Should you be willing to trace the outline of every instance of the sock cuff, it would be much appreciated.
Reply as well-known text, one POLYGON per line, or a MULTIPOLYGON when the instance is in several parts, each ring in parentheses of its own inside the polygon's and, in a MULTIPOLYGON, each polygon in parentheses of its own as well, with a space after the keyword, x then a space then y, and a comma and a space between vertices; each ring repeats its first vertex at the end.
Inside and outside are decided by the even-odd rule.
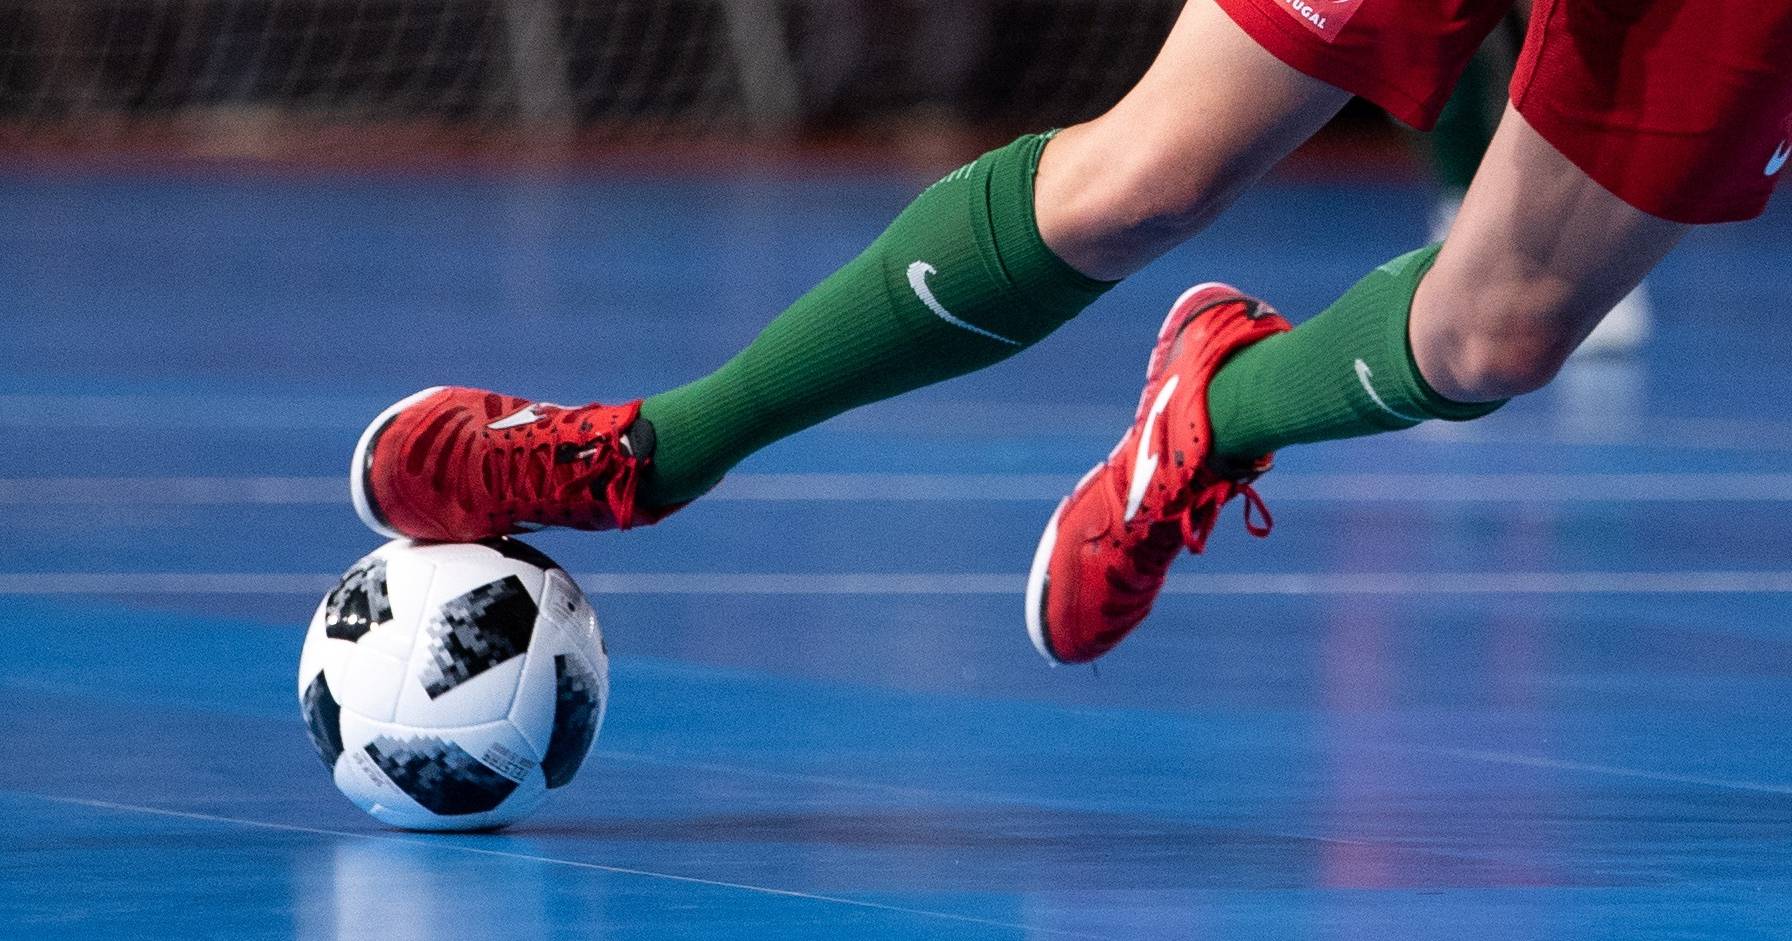
POLYGON ((1391 276, 1393 289, 1402 292, 1398 302, 1407 315, 1388 319, 1388 361, 1403 364, 1401 387, 1408 404, 1422 417, 1455 422, 1469 421, 1489 414, 1504 405, 1507 400, 1487 402, 1463 403, 1446 398, 1430 386, 1420 370, 1411 346, 1409 325, 1412 307, 1418 285, 1434 264, 1441 248, 1440 242, 1403 255, 1383 265, 1381 270, 1391 276))
POLYGON ((1044 148, 1056 132, 1026 135, 986 156, 988 168, 982 181, 994 257, 1012 286, 1031 303, 1058 318, 1060 323, 1075 315, 1119 282, 1090 278, 1067 263, 1046 245, 1038 229, 1035 207, 1035 177, 1044 148))
POLYGON ((1486 402, 1463 403, 1446 398, 1434 390, 1425 379, 1411 350, 1410 340, 1405 340, 1405 355, 1412 380, 1414 395, 1420 407, 1429 417, 1444 421, 1459 422, 1471 421, 1488 415, 1505 405, 1510 400, 1502 399, 1486 402))

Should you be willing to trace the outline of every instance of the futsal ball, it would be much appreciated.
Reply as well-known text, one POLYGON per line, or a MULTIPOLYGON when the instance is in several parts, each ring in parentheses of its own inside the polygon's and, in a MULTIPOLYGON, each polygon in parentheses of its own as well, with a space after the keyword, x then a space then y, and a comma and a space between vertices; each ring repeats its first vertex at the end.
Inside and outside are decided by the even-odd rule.
POLYGON ((608 658, 594 610, 570 576, 547 556, 514 538, 463 544, 418 544, 394 540, 357 562, 320 603, 311 621, 301 656, 298 683, 301 708, 312 741, 338 788, 361 809, 393 827, 422 830, 477 830, 501 827, 519 821, 572 779, 594 745, 608 694, 608 658))

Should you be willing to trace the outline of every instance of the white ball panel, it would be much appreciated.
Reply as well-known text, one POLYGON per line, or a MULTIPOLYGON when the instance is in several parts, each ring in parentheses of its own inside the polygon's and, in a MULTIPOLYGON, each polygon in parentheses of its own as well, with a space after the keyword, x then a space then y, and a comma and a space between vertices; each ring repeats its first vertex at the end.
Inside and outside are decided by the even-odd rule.
POLYGON ((554 656, 561 644, 555 633, 538 624, 535 641, 523 665, 509 713, 509 719, 531 746, 537 759, 544 755, 552 733, 557 694, 556 687, 557 682, 554 656))
POLYGON ((509 715, 527 657, 527 652, 510 658, 454 686, 432 700, 417 669, 429 655, 426 642, 419 644, 417 659, 408 670, 409 676, 401 685, 394 721, 420 728, 454 728, 502 720, 509 715))
POLYGON ((352 711, 362 716, 378 720, 389 720, 393 717, 406 674, 405 661, 356 644, 346 657, 326 671, 326 679, 345 713, 352 711))
POLYGON ((298 678, 298 692, 301 697, 319 672, 332 668, 339 673, 341 664, 356 651, 355 643, 327 637, 319 625, 318 626, 307 634, 302 650, 298 678))
POLYGON ((541 602, 542 620, 553 624, 571 646, 585 656, 589 664, 596 665, 598 658, 603 656, 601 633, 594 610, 583 592, 565 571, 557 569, 545 573, 541 602))
POLYGON ((372 630, 355 642, 363 649, 403 662, 408 660, 415 644, 416 624, 415 618, 398 612, 399 604, 394 602, 394 620, 372 630))
POLYGON ((539 602, 542 589, 542 570, 526 562, 505 557, 493 549, 475 544, 433 544, 416 547, 416 554, 429 560, 435 567, 434 577, 427 593, 425 603, 430 610, 441 604, 491 582, 513 575, 522 582, 532 599, 539 602))

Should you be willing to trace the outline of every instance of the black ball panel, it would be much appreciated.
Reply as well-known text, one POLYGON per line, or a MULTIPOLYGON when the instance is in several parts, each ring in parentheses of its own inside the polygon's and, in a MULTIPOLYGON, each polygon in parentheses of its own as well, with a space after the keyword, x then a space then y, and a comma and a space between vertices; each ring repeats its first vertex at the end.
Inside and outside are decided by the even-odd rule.
POLYGON ((550 739, 541 764, 548 788, 553 789, 570 783, 588 751, 596 734, 602 704, 600 683, 576 658, 559 654, 555 658, 556 684, 556 703, 550 739))
POLYGON ((326 635, 331 638, 352 641, 357 641, 372 629, 391 620, 392 611, 387 588, 387 569, 384 559, 364 560, 346 574, 327 597, 324 604, 324 623, 326 635))
POLYGON ((491 539, 481 540, 479 544, 492 549, 504 557, 523 562, 543 570, 552 570, 563 568, 543 552, 528 544, 511 537, 499 537, 491 539))
POLYGON ((364 751, 398 788, 432 813, 449 816, 483 813, 496 808, 517 788, 518 782, 496 772, 456 744, 438 738, 426 736, 403 739, 381 736, 366 744, 364 751))
POLYGON ((330 689, 324 672, 320 671, 307 687, 301 701, 302 711, 312 743, 326 767, 332 769, 344 749, 340 724, 340 706, 330 689))
POLYGON ((526 652, 533 634, 538 608, 522 581, 513 575, 486 584, 442 604, 435 618, 426 626, 429 661, 420 667, 417 675, 432 700, 502 662, 526 652))

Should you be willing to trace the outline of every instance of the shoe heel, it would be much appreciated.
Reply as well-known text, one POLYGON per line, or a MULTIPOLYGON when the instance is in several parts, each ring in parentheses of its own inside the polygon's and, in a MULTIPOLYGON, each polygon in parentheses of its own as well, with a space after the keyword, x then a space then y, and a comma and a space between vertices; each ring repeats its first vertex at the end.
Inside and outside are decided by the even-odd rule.
POLYGON ((356 512, 361 521, 376 533, 392 538, 404 538, 403 534, 393 529, 380 511, 370 492, 371 461, 374 448, 384 431, 402 411, 448 388, 444 386, 435 386, 419 391, 387 407, 362 432, 352 456, 349 472, 350 496, 356 512))

